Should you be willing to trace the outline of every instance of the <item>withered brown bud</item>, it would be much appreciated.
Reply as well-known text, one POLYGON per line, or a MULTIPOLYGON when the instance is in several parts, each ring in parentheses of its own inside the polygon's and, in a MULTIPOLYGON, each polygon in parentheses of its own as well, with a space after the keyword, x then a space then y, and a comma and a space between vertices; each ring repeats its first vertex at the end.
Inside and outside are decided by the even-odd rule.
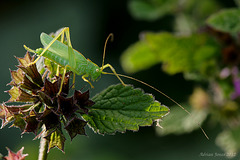
POLYGON ((87 123, 82 118, 78 116, 78 113, 83 114, 87 114, 89 108, 95 103, 89 99, 89 91, 83 92, 74 90, 74 95, 69 97, 68 96, 70 90, 69 83, 71 72, 67 72, 65 76, 59 75, 52 78, 47 78, 40 74, 35 63, 31 63, 34 61, 34 57, 33 57, 27 52, 23 58, 17 58, 19 63, 17 71, 10 70, 12 81, 8 85, 13 86, 8 92, 11 97, 6 103, 13 103, 17 102, 18 105, 7 105, 4 103, 0 105, 0 119, 2 119, 2 128, 10 122, 13 122, 13 126, 17 127, 21 129, 22 133, 31 132, 37 135, 40 131, 42 125, 44 125, 47 132, 48 130, 50 135, 52 133, 49 131, 57 131, 62 132, 62 123, 72 139, 78 134, 86 136, 84 127, 87 123), (63 83, 62 90, 60 94, 58 93, 60 89, 62 80, 63 78, 63 83), (19 103, 19 102, 24 103, 19 105, 19 103))

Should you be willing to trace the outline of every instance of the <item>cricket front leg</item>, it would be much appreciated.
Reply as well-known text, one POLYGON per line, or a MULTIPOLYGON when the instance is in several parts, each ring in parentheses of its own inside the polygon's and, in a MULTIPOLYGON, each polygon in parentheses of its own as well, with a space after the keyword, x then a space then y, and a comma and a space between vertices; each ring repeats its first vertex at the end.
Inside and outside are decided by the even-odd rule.
POLYGON ((95 88, 94 87, 90 82, 90 81, 86 79, 87 75, 83 75, 82 78, 84 81, 90 84, 91 88, 95 88))
POLYGON ((118 75, 115 70, 110 64, 108 64, 104 65, 102 68, 101 66, 101 70, 102 70, 109 67, 112 71, 113 73, 119 80, 122 84, 122 85, 126 86, 126 85, 118 75))
MULTIPOLYGON (((65 30, 66 39, 67 39, 68 48, 68 52, 69 66, 71 66, 71 68, 76 68, 76 60, 74 51, 71 43, 70 36, 70 32, 68 26, 65 30)), ((72 88, 75 88, 75 76, 76 76, 74 72, 73 77, 73 84, 72 88)))
POLYGON ((67 69, 68 66, 65 66, 64 71, 62 75, 60 87, 57 95, 60 95, 62 91, 63 86, 66 73, 67 69))

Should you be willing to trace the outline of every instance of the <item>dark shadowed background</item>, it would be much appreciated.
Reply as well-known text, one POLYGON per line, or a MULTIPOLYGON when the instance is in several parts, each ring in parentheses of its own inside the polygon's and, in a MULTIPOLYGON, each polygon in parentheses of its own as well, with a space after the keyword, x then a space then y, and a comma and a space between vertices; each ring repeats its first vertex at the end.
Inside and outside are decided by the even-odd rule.
MULTIPOLYGON (((11 1, 6 1, 0 2, 0 66, 1 75, 0 92, 1 102, 8 100, 9 96, 5 91, 11 88, 5 85, 10 82, 10 78, 9 68, 16 70, 17 61, 13 56, 22 57, 25 53, 23 46, 25 44, 31 48, 36 48, 41 47, 39 36, 41 32, 51 33, 61 28, 66 26, 70 27, 71 39, 73 47, 97 64, 101 66, 102 58, 102 54, 105 40, 109 33, 114 33, 114 43, 108 43, 105 62, 113 65, 118 73, 123 73, 119 61, 121 53, 131 44, 139 39, 139 34, 143 31, 160 31, 162 30, 171 31, 173 17, 167 16, 155 22, 137 21, 131 17, 128 10, 127 1, 122 0, 116 1, 104 0, 100 1, 96 0, 71 0, 67 1, 59 0, 39 1, 21 0, 11 1)), ((79 159, 86 160, 150 160, 169 160, 182 159, 186 160, 209 159, 218 158, 214 157, 202 157, 200 153, 224 153, 214 144, 215 134, 219 129, 206 126, 204 128, 210 137, 210 141, 206 139, 200 130, 194 131, 193 133, 179 136, 173 135, 161 137, 156 134, 154 127, 148 127, 140 128, 139 132, 128 131, 124 134, 118 133, 114 136, 106 135, 105 136, 94 134, 91 129, 87 129, 88 137, 82 136, 78 136, 71 142, 69 136, 65 144, 65 155, 58 149, 52 149, 49 155, 49 160, 55 159, 62 160, 68 159, 75 160, 79 159)), ((168 76, 160 71, 160 66, 158 65, 145 72, 141 72, 133 76, 157 87, 176 100, 180 102, 185 100, 192 91, 192 82, 183 80, 182 75, 168 76)), ((33 140, 34 134, 26 134, 22 135, 19 129, 7 127, 0 130, 0 153, 6 156, 7 152, 5 146, 17 152, 23 145, 25 148, 24 153, 29 153, 28 160, 37 159, 39 140, 33 140)), ((98 82, 92 84, 96 87, 91 92, 92 96, 99 92, 111 84, 119 83, 116 77, 104 75, 98 82)), ((170 101, 147 87, 135 82, 128 80, 124 80, 125 82, 144 89, 146 92, 154 94, 157 100, 168 106, 174 105, 170 101)), ((86 84, 78 77, 76 86, 80 88, 86 84)), ((91 88, 88 84, 86 88, 91 88)))

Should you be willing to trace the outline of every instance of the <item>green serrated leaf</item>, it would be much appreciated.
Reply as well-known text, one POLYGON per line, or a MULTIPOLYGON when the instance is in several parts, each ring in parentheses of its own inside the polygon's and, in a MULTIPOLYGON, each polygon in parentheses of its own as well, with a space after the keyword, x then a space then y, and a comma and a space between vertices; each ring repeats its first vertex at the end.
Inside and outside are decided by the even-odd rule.
POLYGON ((157 63, 162 63, 165 71, 170 74, 174 74, 182 72, 199 72, 206 75, 210 75, 209 71, 213 71, 216 63, 216 58, 219 54, 218 53, 218 45, 211 38, 206 35, 202 34, 197 34, 189 36, 176 36, 166 32, 160 33, 146 33, 144 39, 136 43, 128 48, 123 54, 121 60, 124 70, 129 73, 137 72, 142 70, 147 69, 157 63))
POLYGON ((139 126, 148 126, 152 125, 153 121, 158 120, 169 113, 169 108, 165 106, 154 100, 154 98, 152 95, 146 94, 140 89, 134 89, 131 85, 124 86, 121 84, 113 85, 109 87, 91 99, 96 103, 89 110, 89 114, 84 114, 83 117, 87 122, 88 120, 88 125, 96 132, 102 134, 112 134, 116 132, 125 132, 126 130, 130 130, 137 131, 139 128, 139 126))
POLYGON ((234 9, 228 9, 222 10, 219 12, 214 14, 207 19, 207 24, 212 27, 216 29, 224 32, 228 32, 234 34, 235 34, 240 31, 240 20, 239 22, 240 16, 240 9, 236 9, 236 8, 234 9))

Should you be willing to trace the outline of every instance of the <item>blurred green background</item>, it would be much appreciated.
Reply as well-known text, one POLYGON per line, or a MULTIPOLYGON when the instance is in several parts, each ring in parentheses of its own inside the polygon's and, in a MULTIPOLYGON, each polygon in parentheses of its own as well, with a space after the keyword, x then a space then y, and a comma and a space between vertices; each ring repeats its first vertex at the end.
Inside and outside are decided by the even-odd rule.
MULTIPOLYGON (((9 1, 0 2, 0 37, 1 59, 0 57, 1 73, 0 96, 2 102, 8 100, 9 96, 5 91, 11 88, 5 85, 10 82, 10 77, 9 69, 16 70, 17 61, 14 56, 21 57, 26 53, 22 45, 25 44, 31 48, 36 48, 41 47, 39 36, 41 32, 51 33, 65 26, 70 27, 72 46, 97 64, 101 66, 102 58, 102 54, 105 40, 109 33, 114 33, 114 42, 108 44, 105 62, 113 65, 118 73, 123 73, 119 60, 121 54, 128 46, 139 39, 139 34, 143 31, 158 31, 162 30, 169 31, 173 31, 173 17, 169 15, 162 18, 154 22, 148 21, 135 20, 129 13, 126 0, 113 1, 107 0, 71 0, 67 1, 59 0, 37 1, 23 0, 9 1)), ((220 127, 205 124, 203 127, 211 140, 206 139, 200 130, 197 130, 192 133, 178 136, 172 135, 161 137, 157 135, 154 127, 148 127, 140 128, 139 132, 128 131, 124 134, 117 133, 115 136, 105 135, 105 136, 94 134, 91 129, 87 129, 88 137, 82 136, 78 136, 71 142, 69 138, 65 144, 65 155, 58 149, 52 149, 49 155, 49 160, 71 160, 79 159, 88 160, 129 160, 144 160, 148 159, 155 160, 167 160, 182 159, 186 160, 209 159, 228 159, 225 157, 201 156, 201 153, 224 153, 221 149, 217 147, 214 141, 220 127)), ((170 76, 160 71, 160 64, 148 70, 132 75, 136 78, 140 79, 160 89, 180 103, 186 100, 192 92, 193 86, 193 82, 184 80, 181 74, 170 76)), ((25 148, 24 153, 29 153, 28 159, 37 159, 39 140, 32 140, 35 136, 32 134, 21 135, 20 129, 6 127, 0 130, 0 153, 6 155, 8 151, 4 148, 7 147, 14 151, 19 150, 23 145, 25 148)), ((96 88, 91 91, 92 96, 99 92, 111 84, 119 83, 116 77, 103 75, 101 79, 93 84, 96 88)), ((174 105, 170 101, 147 87, 135 82, 128 80, 123 80, 127 83, 130 83, 137 87, 143 88, 146 92, 154 94, 156 99, 168 106, 174 105)), ((235 3, 226 0, 222 2, 226 7, 232 7, 235 3)), ((86 84, 78 77, 77 87, 80 88, 86 84)), ((239 159, 238 155, 233 159, 239 159)))

